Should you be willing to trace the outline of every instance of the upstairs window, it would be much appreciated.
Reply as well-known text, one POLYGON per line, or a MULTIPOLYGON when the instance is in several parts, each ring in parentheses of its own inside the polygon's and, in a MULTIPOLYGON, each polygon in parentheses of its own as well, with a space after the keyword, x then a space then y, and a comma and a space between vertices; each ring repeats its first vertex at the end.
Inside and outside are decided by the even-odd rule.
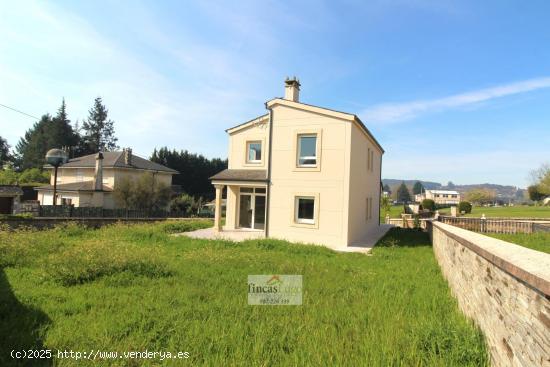
POLYGON ((247 142, 247 163, 261 163, 262 157, 262 145, 261 141, 249 141, 251 142, 247 142))
POLYGON ((298 152, 297 163, 299 167, 315 167, 317 164, 317 135, 313 134, 299 134, 298 137, 298 152))

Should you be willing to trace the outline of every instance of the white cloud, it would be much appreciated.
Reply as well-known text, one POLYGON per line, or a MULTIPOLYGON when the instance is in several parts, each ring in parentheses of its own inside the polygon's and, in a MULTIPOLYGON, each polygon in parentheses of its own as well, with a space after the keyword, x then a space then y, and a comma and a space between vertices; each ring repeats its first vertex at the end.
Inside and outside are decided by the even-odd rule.
POLYGON ((362 118, 370 123, 378 123, 380 124, 398 122, 412 119, 422 114, 467 106, 506 96, 513 95, 550 87, 550 77, 541 77, 527 80, 469 92, 431 100, 422 100, 400 103, 392 103, 382 104, 367 108, 361 115, 362 118))
MULTIPOLYGON (((136 7, 121 10, 131 13, 132 24, 106 30, 90 19, 50 3, 35 2, 10 6, 5 15, 6 22, 0 22, 0 33, 5 35, 0 47, 0 102, 39 116, 46 112, 55 113, 63 96, 67 101, 71 120, 85 118, 94 98, 101 94, 115 124, 115 129, 121 145, 133 147, 136 152, 147 155, 157 146, 167 145, 176 148, 200 152, 209 156, 225 156, 227 139, 223 129, 250 117, 251 105, 254 112, 263 113, 263 101, 271 96, 266 95, 265 84, 271 78, 272 64, 257 60, 269 60, 270 55, 263 51, 270 47, 260 47, 269 36, 271 24, 257 25, 250 31, 254 36, 250 50, 234 49, 228 45, 210 45, 195 34, 199 29, 180 29, 177 35, 171 33, 161 19, 156 18, 145 8, 136 7), (122 41, 132 34, 145 49, 132 50, 133 44, 122 41), (162 67, 155 65, 160 58, 162 67)), ((0 132, 13 146, 34 121, 9 111, 0 110, 0 132)), ((216 16, 217 25, 223 21, 216 16)))

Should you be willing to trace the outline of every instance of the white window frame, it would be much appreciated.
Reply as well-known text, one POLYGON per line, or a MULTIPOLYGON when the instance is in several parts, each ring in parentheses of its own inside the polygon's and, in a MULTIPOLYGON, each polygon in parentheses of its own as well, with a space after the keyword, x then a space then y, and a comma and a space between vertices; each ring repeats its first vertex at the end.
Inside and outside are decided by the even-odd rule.
POLYGON ((319 212, 320 204, 319 193, 303 192, 295 193, 292 196, 293 203, 292 204, 294 209, 291 216, 291 225, 295 227, 308 228, 314 229, 319 227, 319 212), (314 203, 313 214, 313 219, 302 219, 298 218, 299 206, 299 199, 313 199, 314 203))
POLYGON ((296 196, 295 198, 295 202, 294 206, 295 208, 294 212, 295 222, 298 224, 307 224, 311 225, 315 224, 316 217, 315 212, 315 197, 313 196, 296 196), (299 204, 300 200, 312 200, 313 202, 313 218, 309 219, 310 218, 299 218, 299 204))
POLYGON ((294 146, 294 171, 321 171, 322 133, 322 129, 304 129, 302 130, 296 130, 293 132, 294 146), (300 137, 306 137, 308 136, 316 138, 316 143, 315 150, 316 154, 315 156, 316 164, 300 164, 300 137))
POLYGON ((246 143, 246 163, 249 164, 261 164, 263 160, 264 154, 264 150, 263 141, 261 140, 247 140, 246 143), (260 146, 260 155, 261 155, 260 159, 250 160, 250 146, 253 144, 259 144, 260 146))
POLYGON ((296 159, 298 159, 296 163, 298 167, 316 167, 318 158, 317 155, 317 134, 298 134, 297 139, 297 150, 298 150, 296 159), (315 138, 315 156, 302 156, 301 153, 301 139, 303 138, 315 138), (315 163, 300 163, 301 158, 302 159, 313 159, 311 158, 315 159, 315 163))

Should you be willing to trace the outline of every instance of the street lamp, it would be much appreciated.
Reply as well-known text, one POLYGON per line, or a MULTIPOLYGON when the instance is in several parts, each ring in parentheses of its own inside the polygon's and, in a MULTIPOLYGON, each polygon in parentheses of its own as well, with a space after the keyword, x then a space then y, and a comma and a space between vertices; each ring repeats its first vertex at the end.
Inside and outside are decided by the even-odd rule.
POLYGON ((59 165, 60 166, 68 161, 68 157, 65 151, 58 149, 50 149, 46 154, 46 162, 54 167, 54 181, 53 200, 54 210, 55 212, 56 202, 57 180, 57 174, 59 165))

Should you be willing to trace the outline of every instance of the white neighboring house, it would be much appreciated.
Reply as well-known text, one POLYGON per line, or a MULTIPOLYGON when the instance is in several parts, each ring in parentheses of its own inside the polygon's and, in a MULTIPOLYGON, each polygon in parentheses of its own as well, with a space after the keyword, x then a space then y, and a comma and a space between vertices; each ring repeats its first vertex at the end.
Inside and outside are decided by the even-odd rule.
POLYGON ((431 199, 437 204, 457 205, 461 200, 461 196, 459 192, 452 190, 425 190, 425 192, 415 195, 415 202, 421 202, 425 199, 431 199))

